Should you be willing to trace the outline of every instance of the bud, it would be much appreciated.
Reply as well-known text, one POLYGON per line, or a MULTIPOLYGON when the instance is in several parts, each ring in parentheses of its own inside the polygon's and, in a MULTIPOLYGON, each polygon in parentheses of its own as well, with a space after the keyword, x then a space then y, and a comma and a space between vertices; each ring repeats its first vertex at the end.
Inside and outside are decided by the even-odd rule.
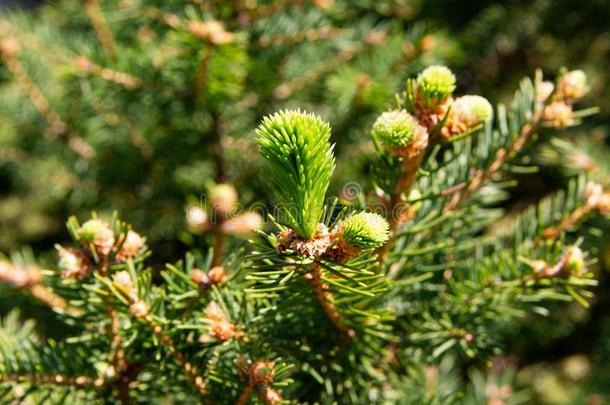
POLYGON ((92 219, 87 221, 77 230, 77 234, 80 241, 87 243, 93 243, 95 246, 98 254, 107 255, 111 250, 114 244, 114 233, 105 221, 98 219, 92 219))
POLYGON ((260 361, 256 361, 250 368, 249 374, 250 380, 253 384, 260 386, 264 386, 272 382, 275 375, 274 372, 274 366, 272 362, 260 361))
POLYGON ((227 220, 222 225, 223 232, 227 234, 240 235, 248 234, 263 228, 263 218, 257 212, 245 212, 227 220))
POLYGON ((491 119, 493 115, 493 108, 489 102, 483 97, 475 95, 466 95, 457 98, 452 104, 447 121, 441 132, 442 139, 448 139, 452 137, 466 132, 474 127, 491 119))
POLYGON ((208 228, 209 224, 207 213, 201 208, 197 206, 190 206, 187 208, 186 217, 187 225, 192 228, 204 230, 208 228))
POLYGON ((85 72, 90 73, 94 71, 96 67, 88 58, 84 57, 77 57, 74 61, 76 67, 81 70, 85 72))
POLYGON ((418 98, 419 100, 425 108, 432 108, 444 102, 453 92, 456 86, 456 79, 453 73, 445 66, 434 65, 427 68, 419 74, 417 78, 418 94, 418 98))
POLYGON ((208 275, 202 270, 197 268, 190 271, 189 276, 191 279, 193 281, 201 287, 208 287, 210 283, 209 280, 208 275))
POLYGON ((40 283, 42 279, 42 273, 39 267, 33 266, 26 268, 16 266, 8 261, 0 260, 0 281, 11 284, 15 288, 19 289, 28 286, 32 286, 40 283))
POLYGON ((58 256, 59 254, 58 269, 62 272, 61 277, 64 278, 68 278, 83 279, 90 274, 92 269, 86 257, 80 252, 73 249, 66 249, 62 247, 58 247, 58 256))
POLYGON ((225 31, 220 31, 222 32, 212 33, 209 38, 210 42, 216 45, 221 45, 228 44, 234 41, 235 34, 231 32, 225 31))
POLYGON ((130 274, 126 271, 120 271, 113 275, 112 279, 114 283, 121 287, 131 297, 135 297, 135 291, 133 283, 130 274))
POLYGON ((225 183, 216 184, 209 189, 208 196, 210 204, 215 213, 222 217, 227 217, 236 207, 238 200, 237 193, 233 185, 225 183))
POLYGON ((204 22, 198 21, 191 21, 189 24, 189 28, 192 34, 201 39, 207 40, 214 44, 220 45, 229 43, 233 41, 234 37, 233 33, 225 31, 224 27, 221 22, 213 20, 204 22))
POLYGON ((543 113, 543 119, 554 127, 557 128, 564 128, 569 126, 574 123, 572 106, 568 104, 563 101, 555 101, 545 107, 543 113))
POLYGON ((362 250, 375 248, 380 246, 387 241, 389 226, 386 220, 377 214, 365 212, 361 212, 346 219, 339 224, 332 236, 335 243, 327 252, 327 256, 334 261, 339 262, 345 262, 361 254, 362 250))
POLYGON ((553 92, 554 88, 555 87, 553 83, 549 81, 541 81, 537 83, 536 88, 536 96, 538 101, 543 103, 544 102, 550 97, 553 92))
POLYGON ((136 301, 130 305, 130 312, 137 318, 142 318, 146 317, 147 314, 148 316, 148 307, 146 303, 142 301, 136 301))
POLYGON ((215 285, 217 285, 226 282, 227 278, 227 276, 223 266, 214 266, 216 267, 212 267, 208 273, 209 280, 210 284, 215 285))
POLYGON ((382 246, 388 239, 389 226, 386 220, 378 214, 367 212, 362 212, 351 216, 343 221, 339 228, 339 237, 351 246, 360 249, 372 249, 382 246))
POLYGON ((428 134, 425 128, 420 125, 414 117, 404 110, 385 112, 379 116, 373 125, 372 131, 372 135, 388 147, 393 154, 410 158, 418 155, 426 148, 428 141, 428 134))
POLYGON ((416 103, 417 113, 417 119, 420 125, 422 125, 427 130, 429 134, 435 133, 442 122, 446 125, 445 119, 448 115, 454 101, 452 97, 448 97, 444 102, 439 104, 433 108, 424 108, 420 103, 416 103))
POLYGON ((610 214, 610 192, 604 192, 600 197, 599 201, 596 207, 600 212, 602 214, 607 215, 605 214, 610 214))
POLYGON ((3 260, 0 259, 0 280, 4 281, 7 280, 10 274, 13 270, 13 267, 11 263, 7 261, 3 260))
POLYGON ((0 55, 7 57, 11 57, 17 54, 21 50, 21 46, 17 39, 11 37, 7 37, 0 41, 0 55))
POLYGON ((214 302, 210 302, 206 308, 205 310, 205 314, 208 319, 216 321, 226 319, 226 317, 220 306, 216 303, 214 302))
POLYGON ((583 251, 579 247, 575 246, 569 247, 564 256, 564 262, 563 271, 568 274, 578 275, 583 273, 583 271, 585 268, 585 263, 583 251))
POLYGON ((548 267, 549 268, 550 267, 545 261, 541 260, 536 260, 532 262, 531 266, 534 272, 539 275, 546 275, 548 267))
POLYGON ((326 10, 330 9, 333 5, 334 0, 313 0, 313 4, 317 7, 321 9, 326 10))
POLYGON ((145 244, 145 240, 137 233, 131 230, 130 229, 124 237, 125 239, 117 255, 117 260, 124 261, 129 258, 137 256, 142 250, 145 244))
POLYGON ((486 98, 476 95, 465 95, 455 100, 457 104, 466 108, 463 109, 463 114, 468 118, 467 120, 471 127, 472 126, 490 120, 493 115, 493 108, 486 98))
POLYGON ((589 91, 588 87, 586 74, 581 70, 573 70, 560 77, 558 84, 558 97, 568 100, 575 100, 584 96, 589 91))
POLYGON ((263 392, 261 396, 261 398, 265 404, 270 405, 275 405, 281 402, 282 398, 279 392, 276 390, 270 387, 266 387, 263 392))
POLYGON ((586 199, 586 204, 592 207, 596 207, 599 203, 603 194, 603 188, 601 184, 592 181, 588 181, 585 188, 584 195, 586 199))
POLYGON ((235 326, 227 320, 217 321, 212 323, 210 330, 210 335, 214 337, 217 340, 222 342, 227 341, 231 339, 236 336, 237 331, 235 326))
POLYGON ((204 312, 210 323, 210 331, 208 337, 213 337, 220 341, 226 341, 239 336, 240 333, 235 326, 229 320, 219 305, 212 301, 206 308, 204 312))
POLYGON ((277 243, 276 248, 280 253, 284 253, 288 250, 291 250, 298 255, 302 257, 319 257, 323 255, 329 247, 331 243, 330 234, 327 227, 323 224, 319 223, 317 227, 317 232, 315 236, 308 240, 301 239, 295 231, 291 230, 280 232, 277 237, 277 243))

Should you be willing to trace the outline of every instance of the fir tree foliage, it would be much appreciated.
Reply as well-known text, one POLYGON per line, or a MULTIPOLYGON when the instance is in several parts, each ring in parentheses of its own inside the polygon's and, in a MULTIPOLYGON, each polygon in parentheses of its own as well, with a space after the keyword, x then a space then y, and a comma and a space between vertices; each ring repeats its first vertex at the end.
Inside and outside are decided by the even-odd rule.
POLYGON ((609 217, 610 193, 599 183, 607 170, 601 166, 585 175, 581 153, 596 151, 585 137, 576 151, 558 129, 575 126, 597 110, 578 108, 590 85, 579 71, 562 71, 552 83, 541 76, 523 79, 509 104, 494 107, 479 95, 457 96, 456 77, 447 67, 435 65, 438 54, 426 52, 425 27, 416 23, 407 33, 399 25, 378 24, 398 3, 337 1, 334 6, 325 1, 236 4, 193 2, 187 7, 155 1, 120 2, 120 10, 98 1, 70 2, 69 25, 86 26, 85 35, 57 43, 42 28, 36 50, 59 47, 60 75, 44 73, 35 53, 19 53, 13 41, 14 25, 1 35, 4 72, 16 77, 6 102, 17 110, 20 91, 32 103, 7 126, 19 126, 34 145, 48 144, 66 156, 66 165, 81 170, 85 179, 76 183, 89 191, 124 189, 148 196, 136 173, 146 167, 144 179, 161 178, 151 203, 172 210, 167 202, 208 183, 207 202, 187 207, 190 231, 180 236, 194 248, 182 258, 163 265, 149 259, 153 254, 146 238, 116 216, 94 214, 82 223, 72 216, 66 225, 72 240, 57 246, 57 264, 42 268, 16 254, 0 261, 2 287, 45 305, 66 331, 55 339, 36 334, 33 324, 14 312, 3 317, 0 327, 0 401, 43 403, 230 403, 241 404, 316 403, 520 403, 526 394, 508 389, 514 375, 485 367, 508 350, 516 327, 537 322, 572 303, 589 306, 597 283, 592 241, 602 232, 581 232, 579 224, 609 217), (267 115, 282 105, 300 105, 329 114, 335 132, 365 147, 337 152, 338 169, 355 156, 365 155, 372 182, 325 201, 335 164, 330 125, 314 114, 290 109, 267 115), (561 165, 570 178, 564 189, 515 214, 503 209, 516 180, 537 173, 537 164, 561 165), (257 194, 239 185, 238 179, 268 184, 280 206, 262 231, 255 211, 237 212, 239 203, 254 200, 257 194), (114 168, 89 162, 126 154, 125 149, 138 150, 138 161, 118 158, 116 171, 134 183, 105 185, 114 168), (267 165, 256 181, 249 170, 256 142, 267 165), (181 149, 180 186, 163 176, 177 162, 168 145, 181 149), (47 101, 39 87, 47 81, 62 89, 47 101), (350 16, 367 9, 367 17, 354 24, 350 16), (238 167, 226 167, 230 155, 237 155, 238 167), (232 236, 248 234, 249 244, 232 236), (44 127, 51 136, 38 137, 44 127))
MULTIPOLYGON (((450 369, 457 359, 489 359, 503 352, 506 334, 517 319, 548 314, 549 301, 574 301, 586 306, 596 282, 589 268, 593 263, 580 240, 569 232, 587 215, 610 212, 609 194, 583 177, 576 178, 565 192, 543 201, 494 233, 486 230, 504 214, 492 204, 503 199, 512 172, 518 169, 518 153, 542 127, 544 109, 551 105, 537 99, 533 82, 525 79, 509 111, 500 105, 494 126, 489 118, 475 130, 444 119, 429 120, 431 112, 414 109, 410 119, 438 134, 448 126, 467 131, 467 135, 455 133, 452 143, 436 138, 430 145, 423 143, 410 154, 394 156, 392 150, 378 149, 378 172, 395 177, 392 186, 378 190, 368 201, 385 208, 384 217, 353 204, 323 203, 334 165, 329 125, 314 115, 292 110, 266 117, 256 133, 262 155, 267 159, 280 203, 294 203, 308 221, 295 216, 280 222, 270 217, 274 228, 253 241, 245 260, 244 252, 192 254, 160 271, 160 281, 144 261, 150 254, 145 239, 115 216, 108 221, 95 215, 81 225, 74 217, 67 222, 74 244, 58 247, 60 271, 46 273, 45 283, 16 262, 12 266, 23 275, 10 279, 12 272, 0 271, 0 277, 53 307, 66 323, 77 326, 75 333, 60 344, 50 341, 31 346, 25 338, 18 355, 3 351, 3 381, 8 387, 25 382, 32 398, 71 398, 74 402, 101 401, 108 392, 122 402, 156 398, 188 401, 196 398, 223 403, 306 401, 311 398, 321 401, 399 402, 420 399, 455 401, 465 395, 482 395, 481 377, 475 369, 470 384, 462 384, 450 369), (417 391, 419 373, 426 364, 437 364, 444 381, 434 393, 417 391), (32 281, 17 283, 25 275, 32 281)), ((233 187, 215 187, 211 200, 234 203, 237 197, 233 187)), ((404 108, 421 96, 408 90, 397 100, 404 108)), ((224 228, 209 224, 219 241, 224 228)))

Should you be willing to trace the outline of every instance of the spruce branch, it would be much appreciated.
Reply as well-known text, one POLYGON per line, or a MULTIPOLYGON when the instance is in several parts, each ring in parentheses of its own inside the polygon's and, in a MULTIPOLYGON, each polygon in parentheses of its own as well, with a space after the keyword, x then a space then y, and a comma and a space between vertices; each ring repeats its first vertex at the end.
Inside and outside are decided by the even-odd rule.
POLYGON ((544 229, 541 235, 543 239, 555 239, 559 237, 564 233, 569 230, 573 228, 586 218, 585 217, 593 211, 595 207, 586 203, 585 205, 577 207, 574 211, 572 211, 568 217, 566 217, 559 223, 555 226, 551 226, 544 229))
MULTIPOLYGON (((110 295, 104 295, 103 300, 104 312, 108 320, 108 323, 106 331, 108 337, 110 350, 109 361, 113 368, 114 374, 121 376, 127 368, 127 364, 125 360, 125 350, 122 343, 119 315, 116 310, 112 308, 112 300, 110 295)), ((108 263, 102 263, 98 271, 102 277, 108 277, 108 263)), ((117 380, 119 385, 122 385, 122 379, 117 380)), ((119 389, 119 393, 123 390, 119 389)))
POLYGON ((492 163, 486 168, 477 170, 468 183, 464 190, 454 194, 450 201, 446 204, 443 210, 444 213, 457 209, 462 202, 467 200, 473 193, 489 180, 491 179, 493 175, 501 169, 505 161, 519 152, 527 142, 537 131, 541 122, 542 116, 542 109, 535 112, 530 121, 523 126, 519 134, 510 146, 498 150, 492 163))
POLYGON ((559 237, 567 231, 574 228, 590 214, 596 212, 603 214, 610 212, 610 192, 604 189, 600 184, 590 181, 585 186, 583 191, 582 187, 577 188, 577 192, 582 192, 584 199, 583 203, 579 205, 575 205, 569 213, 563 216, 562 220, 558 224, 549 226, 543 230, 541 236, 545 239, 555 239, 559 237))
POLYGON ((100 77, 104 80, 118 84, 129 90, 134 90, 142 87, 144 83, 142 79, 131 74, 114 70, 109 68, 100 66, 94 63, 86 57, 81 56, 76 58, 74 62, 79 69, 86 73, 100 77))
POLYGON ((144 323, 147 328, 153 333, 158 340, 170 353, 178 365, 184 372, 190 382, 200 395, 205 397, 207 394, 207 390, 205 381, 196 368, 177 347, 173 339, 163 328, 161 324, 154 319, 149 310, 149 306, 137 296, 136 289, 128 272, 121 272, 114 275, 114 285, 119 288, 113 291, 118 291, 122 298, 127 301, 131 315, 135 318, 144 323))
POLYGON ((0 260, 0 281, 7 283, 16 289, 25 291, 33 297, 53 310, 63 312, 73 316, 78 316, 81 312, 80 310, 70 307, 64 299, 56 294, 53 290, 43 284, 43 271, 38 267, 34 265, 25 266, 12 264, 7 261, 0 260))
MULTIPOLYGON (((204 378, 200 375, 196 367, 190 362, 186 358, 176 347, 174 340, 166 333, 164 332, 162 328, 147 312, 143 317, 139 315, 138 316, 155 335, 160 342, 166 347, 187 376, 190 382, 202 396, 206 396, 207 394, 206 384, 204 378)), ((134 304, 138 304, 136 301, 134 304)))
POLYGON ((31 50, 42 53, 45 52, 45 57, 47 61, 60 65, 69 64, 73 57, 72 52, 65 48, 59 46, 55 43, 49 43, 49 41, 45 41, 40 37, 30 31, 21 29, 17 24, 9 22, 7 19, 0 19, 0 31, 4 34, 0 36, 8 39, 13 38, 19 38, 21 44, 28 44, 27 50, 31 50))
POLYGON ((4 61, 8 69, 16 79, 34 106, 47 122, 53 134, 51 138, 62 137, 67 137, 69 148, 80 156, 86 159, 92 159, 95 155, 95 151, 91 145, 78 135, 69 131, 67 125, 52 108, 49 102, 44 94, 29 75, 27 71, 20 61, 17 55, 20 49, 20 43, 14 38, 0 36, 0 56, 4 61))

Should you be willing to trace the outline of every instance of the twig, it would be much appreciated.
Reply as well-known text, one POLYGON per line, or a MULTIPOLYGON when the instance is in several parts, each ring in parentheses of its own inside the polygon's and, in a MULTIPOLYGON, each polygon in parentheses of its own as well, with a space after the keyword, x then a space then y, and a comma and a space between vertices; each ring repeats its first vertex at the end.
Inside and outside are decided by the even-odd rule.
POLYGON ((31 296, 53 309, 60 309, 73 316, 81 315, 81 310, 69 306, 67 302, 61 297, 56 294, 42 283, 43 275, 41 269, 36 266, 16 266, 8 262, 0 261, 0 282, 7 283, 17 290, 22 290, 28 292, 31 296))
MULTIPOLYGON (((125 382, 121 377, 128 367, 125 360, 125 351, 122 344, 122 340, 120 334, 120 322, 118 313, 112 307, 111 297, 108 295, 103 297, 104 311, 110 322, 106 331, 108 336, 111 352, 110 351, 109 361, 113 368, 115 375, 119 376, 117 383, 118 392, 122 403, 125 404, 130 402, 128 391, 129 381, 125 382)), ((108 263, 102 263, 99 268, 99 273, 106 278, 109 267, 108 263)))
POLYGON ((51 308, 57 308, 63 310, 67 313, 73 316, 81 315, 81 311, 68 305, 65 300, 57 295, 47 287, 40 283, 36 283, 28 287, 28 290, 33 297, 46 304, 51 308))
POLYGON ((115 46, 113 37, 109 28, 107 25, 102 12, 97 1, 98 0, 84 0, 84 6, 86 13, 88 16, 96 33, 104 51, 110 59, 115 57, 115 46))
POLYGON ((322 308, 333 325, 340 331, 344 333, 347 337, 351 338, 355 336, 355 331, 345 325, 342 321, 340 313, 337 307, 332 301, 332 294, 328 291, 329 287, 321 278, 321 267, 316 263, 311 263, 309 266, 311 271, 306 278, 312 286, 315 294, 322 308))
POLYGON ((542 117, 542 110, 538 110, 534 115, 531 121, 522 128, 520 134, 508 148, 502 148, 497 151, 494 160, 491 165, 484 169, 480 169, 476 171, 468 185, 461 193, 454 194, 452 198, 444 208, 442 213, 446 213, 455 209, 464 201, 468 199, 474 191, 489 180, 502 166, 508 157, 519 152, 530 138, 537 131, 539 122, 542 117))
POLYGON ((79 388, 98 388, 104 386, 104 379, 100 377, 93 379, 95 378, 84 376, 67 376, 59 374, 54 375, 16 374, 7 374, 3 375, 0 375, 0 381, 5 382, 40 384, 45 384, 61 386, 71 386, 79 388))
POLYGON ((222 258, 225 242, 226 237, 222 230, 218 228, 218 232, 214 232, 214 240, 213 253, 212 266, 218 266, 222 264, 222 258))
POLYGON ((131 74, 114 70, 100 66, 94 63, 87 58, 83 57, 79 57, 74 60, 78 68, 85 72, 98 76, 104 80, 118 84, 130 89, 135 89, 143 86, 143 80, 131 74))
POLYGON ((195 387, 202 396, 207 394, 205 381, 202 377, 198 375, 197 369, 190 362, 186 360, 185 356, 177 349, 174 341, 171 337, 164 333, 162 327, 156 323, 150 315, 151 314, 146 314, 142 319, 155 335, 160 342, 168 349, 178 364, 185 372, 189 380, 195 387))
POLYGON ((583 220, 585 216, 589 214, 595 207, 588 204, 586 204, 576 208, 569 216, 563 219, 560 223, 555 226, 548 227, 544 229, 541 235, 543 239, 554 239, 558 237, 569 229, 573 227, 583 220))
POLYGON ((253 392, 255 387, 254 383, 250 381, 235 403, 235 405, 246 405, 249 399, 253 392))
POLYGON ((415 181, 418 169, 424 153, 420 153, 416 157, 408 158, 403 162, 402 173, 397 182, 393 193, 388 205, 388 221, 390 229, 390 238, 387 243, 378 249, 377 252, 380 263, 383 263, 388 253, 391 249, 396 238, 396 229, 400 224, 402 219, 399 210, 403 193, 408 196, 415 181))
POLYGON ((196 100, 199 100, 202 94, 205 87, 205 83, 207 78, 207 74, 210 61, 215 47, 212 43, 207 43, 204 51, 199 65, 195 89, 195 94, 196 100))
POLYGON ((203 396, 207 395, 205 380, 199 375, 195 366, 187 360, 185 356, 178 350, 172 337, 171 337, 164 332, 162 326, 155 321, 149 312, 147 304, 137 298, 137 296, 131 294, 124 297, 128 300, 130 306, 130 310, 133 316, 142 321, 152 331, 159 341, 170 351, 176 362, 183 370, 187 376, 189 381, 197 390, 203 396))

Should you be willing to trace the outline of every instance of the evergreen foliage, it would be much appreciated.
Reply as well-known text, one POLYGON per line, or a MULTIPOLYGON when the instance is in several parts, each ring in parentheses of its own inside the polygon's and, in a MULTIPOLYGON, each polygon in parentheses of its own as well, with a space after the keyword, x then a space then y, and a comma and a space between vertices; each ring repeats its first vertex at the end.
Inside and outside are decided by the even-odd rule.
MULTIPOLYGON (((519 403, 536 399, 536 382, 519 380, 525 372, 509 358, 532 346, 527 337, 547 338, 564 332, 567 312, 584 311, 604 298, 595 294, 605 278, 598 263, 610 212, 608 152, 590 135, 570 136, 599 110, 583 98, 599 84, 580 70, 562 69, 545 81, 541 71, 521 80, 511 99, 494 107, 481 95, 462 95, 465 73, 438 64, 448 56, 460 67, 461 50, 450 34, 410 20, 415 13, 425 13, 427 5, 398 1, 268 1, 234 2, 130 0, 66 0, 40 8, 35 17, 12 11, 0 18, 0 167, 12 194, 0 196, 0 222, 20 224, 14 232, 5 224, 0 241, 5 247, 40 236, 55 240, 57 218, 68 217, 66 236, 52 253, 21 251, 0 259, 2 293, 24 307, 0 316, 0 401, 20 403, 216 403, 220 404, 357 403, 395 404, 519 403), (560 173, 564 188, 513 203, 522 187, 547 172, 560 173), (28 307, 53 318, 36 323, 28 307), (39 229, 27 229, 26 217, 46 225, 39 229), (338 181, 351 180, 340 190, 338 181)), ((481 40, 514 11, 494 4, 466 28, 459 41, 465 45, 481 40)), ((608 358, 604 345, 596 351, 596 365, 608 358)), ((604 378, 592 376, 590 384, 596 388, 604 378)))

